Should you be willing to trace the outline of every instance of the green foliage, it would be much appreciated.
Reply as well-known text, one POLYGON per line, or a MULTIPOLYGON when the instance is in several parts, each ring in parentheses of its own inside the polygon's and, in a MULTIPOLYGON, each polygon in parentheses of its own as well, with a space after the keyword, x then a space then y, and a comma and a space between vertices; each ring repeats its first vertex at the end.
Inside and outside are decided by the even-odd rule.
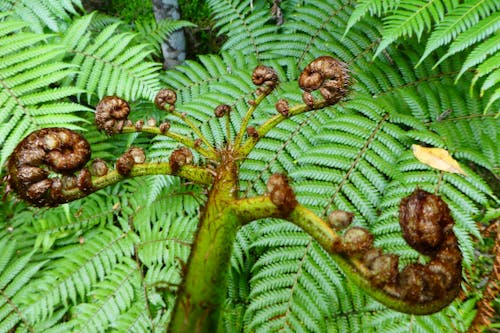
MULTIPOLYGON (((356 8, 349 0, 288 2, 284 25, 277 27, 271 19, 267 2, 229 0, 208 2, 221 32, 228 38, 220 55, 205 55, 165 73, 149 58, 161 37, 175 28, 147 23, 137 24, 137 33, 127 32, 126 26, 99 15, 76 16, 69 6, 78 2, 59 0, 51 8, 65 8, 67 16, 35 16, 31 22, 16 9, 0 15, 0 124, 1 164, 25 134, 39 127, 60 126, 85 129, 94 154, 111 162, 131 145, 145 147, 148 158, 165 161, 178 144, 169 138, 130 134, 110 138, 95 130, 88 107, 75 101, 94 103, 105 94, 119 94, 132 101, 132 119, 165 117, 150 102, 157 89, 164 84, 178 91, 177 111, 186 112, 210 142, 221 148, 225 142, 225 118, 214 118, 213 108, 222 103, 231 104, 231 136, 239 127, 255 88, 251 82, 251 71, 259 62, 276 68, 281 85, 263 101, 250 123, 255 126, 276 113, 274 105, 279 98, 286 98, 291 105, 302 103, 296 79, 308 62, 319 55, 330 54, 349 64, 354 85, 348 99, 335 106, 289 119, 268 133, 240 166, 241 197, 264 193, 266 180, 274 172, 288 172, 299 201, 323 217, 334 208, 355 212, 355 223, 369 228, 384 251, 400 254, 403 264, 418 256, 401 238, 397 213, 400 200, 417 187, 440 194, 449 205, 457 222, 455 228, 468 270, 475 265, 475 239, 482 239, 476 224, 488 207, 498 207, 498 199, 477 173, 478 166, 497 176, 500 170, 499 121, 491 111, 499 104, 484 84, 497 85, 485 79, 482 87, 468 85, 476 77, 497 72, 494 54, 482 61, 466 48, 477 43, 483 49, 494 50, 497 7, 472 8, 471 2, 429 1, 425 11, 409 13, 419 1, 360 1, 356 8), (446 148, 458 159, 468 176, 441 173, 418 162, 410 152, 414 143, 446 148), (364 16, 368 12, 380 15, 389 11, 394 17, 382 21, 364 16), (468 64, 479 69, 476 75, 465 70, 457 83, 453 78, 468 64), (396 21, 405 24, 405 30, 389 29, 396 21), (58 30, 47 20, 56 17, 58 30), (398 41, 398 48, 385 45, 398 41)), ((150 176, 126 181, 80 200, 52 209, 36 209, 10 199, 0 204, 0 332, 57 332, 78 331, 154 332, 164 331, 191 247, 204 197, 202 190, 169 176, 150 176)), ((437 315, 418 317, 395 312, 373 301, 347 279, 322 248, 298 228, 279 220, 263 220, 245 226, 236 237, 229 275, 224 321, 227 332, 355 332, 405 332, 410 325, 418 332, 466 331, 472 321, 478 296, 465 292, 465 300, 458 300, 437 315)), ((181 122, 169 119, 179 133, 190 136, 189 129, 181 122)), ((15 3, 0 0, 0 7, 15 3)), ((50 3, 40 0, 32 4, 50 3)))
POLYGON ((467 52, 468 56, 460 69, 455 81, 458 81, 466 71, 475 70, 475 75, 472 81, 472 87, 482 77, 481 95, 490 92, 489 102, 485 107, 486 111, 500 96, 498 65, 498 45, 500 45, 498 12, 500 6, 497 0, 470 0, 462 2, 454 0, 437 0, 427 1, 421 0, 399 1, 371 0, 360 0, 348 22, 348 30, 368 13, 380 16, 385 16, 382 35, 382 39, 375 55, 379 54, 390 45, 402 37, 417 36, 420 40, 424 32, 432 32, 426 41, 425 50, 421 56, 417 66, 425 60, 428 56, 439 48, 449 44, 448 51, 436 62, 435 66, 451 56, 460 52, 467 52))
POLYGON ((176 28, 183 26, 185 22, 174 24, 167 22, 160 23, 158 31, 150 34, 148 41, 140 35, 129 32, 122 33, 118 31, 120 23, 105 24, 100 33, 91 30, 93 15, 78 17, 71 21, 68 16, 65 30, 57 35, 29 31, 34 26, 28 21, 20 21, 15 11, 10 14, 6 11, 0 19, 0 52, 2 59, 0 66, 0 79, 2 90, 0 90, 0 145, 0 164, 3 165, 17 143, 28 133, 39 128, 60 126, 81 130, 85 121, 76 111, 91 111, 84 105, 75 103, 67 97, 85 95, 88 101, 93 101, 106 95, 118 94, 129 99, 144 99, 151 100, 160 86, 158 69, 162 66, 151 60, 150 55, 159 39, 176 28))

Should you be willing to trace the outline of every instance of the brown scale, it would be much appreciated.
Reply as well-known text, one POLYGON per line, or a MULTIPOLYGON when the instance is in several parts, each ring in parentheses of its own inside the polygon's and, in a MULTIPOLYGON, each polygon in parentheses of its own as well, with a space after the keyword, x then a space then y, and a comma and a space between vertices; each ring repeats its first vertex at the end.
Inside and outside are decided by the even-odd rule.
POLYGON ((231 107, 231 106, 225 104, 221 104, 216 107, 214 111, 214 115, 218 118, 220 118, 224 116, 226 114, 230 113, 232 108, 231 107))
POLYGON ((269 179, 267 184, 267 188, 271 202, 284 214, 288 214, 296 207, 298 203, 292 188, 291 187, 288 182, 288 180, 285 175, 279 174, 273 174, 269 179))
POLYGON ((259 138, 259 135, 255 127, 253 126, 248 126, 246 130, 248 136, 252 138, 257 139, 259 138))
POLYGON ((452 229, 454 223, 447 205, 440 197, 418 189, 409 196, 403 199, 400 204, 400 224, 403 232, 403 236, 410 246, 422 254, 430 256, 428 264, 412 263, 405 267, 400 273, 397 269, 398 263, 398 256, 390 254, 383 254, 380 249, 372 248, 365 252, 362 262, 368 272, 368 277, 376 287, 387 287, 390 292, 404 300, 415 303, 421 303, 441 299, 451 294, 457 294, 460 288, 462 264, 462 258, 457 239, 452 229))
POLYGON ((116 96, 106 96, 99 102, 96 108, 95 117, 95 123, 98 129, 103 130, 110 135, 116 133, 120 133, 125 124, 125 123, 130 112, 130 108, 128 103, 124 100, 116 96))
POLYGON ((277 85, 278 83, 278 76, 275 70, 269 67, 264 66, 259 64, 254 70, 252 74, 252 82, 259 87, 257 90, 257 94, 259 95, 271 92, 277 85))
POLYGON ((9 174, 8 181, 8 186, 23 199, 36 206, 55 206, 65 201, 61 191, 66 188, 64 180, 57 178, 49 178, 50 171, 62 174, 68 179, 75 171, 81 169, 89 161, 91 152, 89 143, 80 135, 70 130, 63 128, 48 128, 35 131, 30 134, 18 144, 8 160, 7 165, 9 174))
POLYGON ((330 56, 322 56, 309 63, 301 74, 298 81, 301 89, 304 90, 303 99, 306 105, 312 106, 314 102, 311 92, 318 90, 325 100, 326 101, 331 104, 335 104, 348 94, 350 83, 350 75, 346 64, 330 56))
POLYGON ((288 117, 289 113, 289 105, 288 101, 284 99, 280 99, 275 105, 276 110, 282 115, 285 117, 288 117))
POLYGON ((174 150, 171 155, 169 159, 169 164, 171 169, 173 173, 176 173, 179 169, 181 167, 185 165, 190 164, 193 162, 193 155, 191 151, 186 147, 181 147, 181 148, 174 150))
POLYGON ((117 159, 116 164, 116 169, 119 174, 123 176, 128 176, 130 173, 135 163, 134 158, 128 151, 121 156, 117 159))
POLYGON ((156 96, 154 102, 157 107, 161 109, 165 109, 166 104, 170 105, 169 110, 169 111, 173 111, 175 103, 177 99, 177 97, 176 92, 170 89, 164 88, 159 91, 156 96))

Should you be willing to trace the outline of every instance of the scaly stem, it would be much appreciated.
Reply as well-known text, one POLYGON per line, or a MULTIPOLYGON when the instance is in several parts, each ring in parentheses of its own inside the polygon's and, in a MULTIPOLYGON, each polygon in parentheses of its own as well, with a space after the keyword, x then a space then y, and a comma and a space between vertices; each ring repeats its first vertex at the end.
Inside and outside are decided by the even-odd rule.
MULTIPOLYGON (((214 160, 216 159, 216 155, 215 151, 206 149, 199 146, 195 144, 194 140, 191 139, 183 135, 174 132, 170 130, 164 133, 162 133, 158 127, 143 126, 140 132, 158 135, 163 135, 169 137, 178 142, 196 151, 206 158, 214 160)), ((122 129, 121 133, 133 133, 138 132, 136 128, 132 126, 127 126, 122 129)))
POLYGON ((323 108, 329 105, 326 101, 321 100, 314 103, 314 104, 311 108, 304 104, 297 105, 289 109, 289 113, 287 117, 280 114, 276 114, 263 124, 257 128, 258 137, 254 138, 249 138, 239 147, 235 145, 239 149, 238 153, 240 158, 246 157, 254 147, 257 143, 259 139, 265 136, 269 131, 275 127, 280 123, 285 120, 289 118, 309 111, 323 108))
POLYGON ((249 123, 253 113, 261 102, 262 102, 267 95, 267 94, 263 93, 256 98, 253 103, 249 108, 243 119, 240 129, 240 130, 235 139, 235 144, 233 145, 237 148, 239 147, 241 143, 247 127, 249 123))
POLYGON ((312 237, 329 253, 332 258, 349 278, 354 282, 364 291, 375 299, 388 307, 401 312, 420 315, 435 313, 449 304, 457 295, 458 289, 446 295, 442 298, 423 303, 417 303, 403 300, 394 295, 392 290, 388 287, 381 289, 374 286, 366 276, 364 267, 359 260, 349 258, 343 255, 338 254, 339 235, 324 221, 311 211, 299 204, 287 215, 284 215, 271 201, 268 196, 260 196, 258 197, 238 200, 232 204, 231 211, 240 219, 242 223, 247 223, 259 219, 271 217, 277 217, 285 219, 299 227, 312 237))
MULTIPOLYGON (((92 178, 92 191, 83 192, 76 188, 70 190, 66 190, 62 193, 65 199, 69 202, 89 195, 89 193, 95 192, 103 188, 116 183, 126 178, 150 175, 171 175, 173 174, 169 163, 153 163, 135 164, 127 177, 121 175, 115 170, 109 172, 104 176, 92 178)), ((178 170, 175 174, 200 185, 210 185, 213 180, 213 176, 207 169, 197 166, 185 165, 178 170)))
POLYGON ((225 117, 225 121, 226 137, 227 143, 229 146, 231 142, 231 138, 230 121, 230 116, 231 112, 226 112, 225 117))
POLYGON ((184 271, 185 275, 174 308, 168 332, 217 332, 221 308, 224 302, 226 290, 226 278, 232 250, 237 231, 241 224, 238 218, 228 209, 235 200, 238 192, 238 184, 237 165, 231 151, 221 151, 221 162, 217 169, 213 185, 209 192, 207 202, 199 223, 199 227, 188 262, 184 271))

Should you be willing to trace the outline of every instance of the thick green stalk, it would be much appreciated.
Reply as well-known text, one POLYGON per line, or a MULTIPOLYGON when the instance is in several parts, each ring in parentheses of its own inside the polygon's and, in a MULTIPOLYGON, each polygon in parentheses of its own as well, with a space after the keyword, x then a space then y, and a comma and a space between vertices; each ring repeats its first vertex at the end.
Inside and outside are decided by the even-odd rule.
POLYGON ((248 223, 255 220, 270 217, 277 217, 285 219, 301 228, 318 242, 330 255, 348 277, 352 281, 353 281, 367 293, 375 299, 388 307, 401 312, 420 315, 432 314, 440 310, 452 302, 456 297, 458 292, 458 288, 438 299, 423 303, 419 303, 403 300, 395 295, 390 287, 382 288, 374 286, 369 280, 363 272, 367 269, 356 259, 352 259, 338 253, 339 236, 329 225, 310 210, 299 204, 289 214, 283 214, 271 201, 268 196, 260 196, 258 197, 238 200, 234 202, 231 211, 240 219, 242 223, 248 223))
MULTIPOLYGON (((109 172, 104 176, 92 178, 92 188, 87 191, 82 191, 76 187, 72 189, 63 191, 63 195, 67 202, 79 199, 99 190, 119 182, 126 178, 153 175, 163 175, 174 174, 172 171, 169 163, 161 162, 149 162, 147 163, 137 164, 133 166, 129 175, 125 176, 121 175, 115 170, 109 172)), ((191 181, 196 184, 203 185, 208 185, 212 183, 213 176, 208 169, 197 166, 186 165, 177 170, 175 174, 191 181)))
POLYGON ((200 223, 189 260, 186 266, 184 280, 177 297, 168 332, 217 332, 220 313, 225 297, 226 289, 226 275, 235 238, 238 229, 241 224, 239 219, 228 209, 235 200, 238 192, 238 185, 237 164, 232 155, 231 150, 221 151, 221 161, 217 169, 213 185, 209 192, 207 203, 200 219, 200 223))

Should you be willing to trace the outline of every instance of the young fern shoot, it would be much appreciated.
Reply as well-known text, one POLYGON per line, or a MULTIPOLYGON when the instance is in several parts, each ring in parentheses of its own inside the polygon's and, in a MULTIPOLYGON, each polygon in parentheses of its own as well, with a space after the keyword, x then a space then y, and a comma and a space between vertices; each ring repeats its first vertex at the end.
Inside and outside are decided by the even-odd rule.
POLYGON ((334 105, 346 97, 349 91, 350 77, 346 64, 329 56, 322 56, 311 62, 300 75, 298 82, 303 91, 303 104, 291 105, 283 98, 275 104, 277 113, 258 126, 248 126, 253 114, 278 84, 278 74, 271 68, 260 65, 253 71, 252 80, 257 87, 255 99, 251 101, 235 137, 231 140, 230 126, 231 106, 223 104, 215 108, 214 113, 217 118, 225 117, 226 145, 220 148, 212 144, 187 114, 176 111, 176 93, 169 89, 162 89, 154 100, 157 106, 189 127, 195 139, 178 133, 170 122, 138 121, 134 124, 128 118, 130 107, 127 102, 116 96, 105 97, 97 106, 95 118, 96 126, 110 135, 138 132, 167 136, 182 145, 171 152, 168 163, 148 162, 143 150, 133 147, 117 159, 114 170, 110 170, 102 160, 97 159, 90 163, 90 145, 82 136, 69 130, 59 128, 39 130, 31 134, 18 145, 8 162, 8 184, 22 199, 38 206, 54 206, 80 198, 128 177, 157 174, 176 175, 207 188, 208 192, 207 200, 202 210, 189 260, 183 267, 183 281, 178 290, 169 328, 170 332, 213 332, 222 330, 221 313, 226 293, 226 279, 232 248, 237 232, 243 225, 259 219, 274 217, 284 219, 300 227, 320 244, 344 271, 348 277, 381 303, 399 311, 416 314, 428 314, 441 310, 457 296, 461 281, 461 266, 462 256, 452 229, 454 221, 445 202, 435 195, 419 190, 400 202, 400 223, 406 243, 430 259, 427 264, 413 263, 400 270, 398 255, 385 253, 373 245, 374 237, 367 229, 355 226, 349 227, 353 213, 334 210, 325 221, 298 202, 287 175, 275 174, 268 179, 267 193, 248 198, 239 198, 239 166, 257 144, 268 132, 287 119, 309 111, 334 105), (198 166, 194 164, 193 150, 197 152, 203 161, 198 166), (215 165, 214 170, 205 165, 215 165))

